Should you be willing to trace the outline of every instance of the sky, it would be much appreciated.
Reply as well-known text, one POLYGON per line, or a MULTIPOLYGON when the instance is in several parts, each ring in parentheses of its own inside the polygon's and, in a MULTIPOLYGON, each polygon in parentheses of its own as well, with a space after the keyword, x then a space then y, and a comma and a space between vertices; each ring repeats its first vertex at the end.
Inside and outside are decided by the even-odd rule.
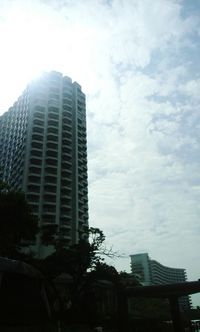
POLYGON ((106 236, 107 246, 111 246, 121 257, 110 262, 119 270, 130 271, 130 254, 148 252, 151 258, 166 266, 186 268, 189 280, 197 280, 200 275, 200 134, 200 0, 48 0, 23 1, 17 0, 0 0, 0 92, 0 114, 6 111, 22 92, 30 80, 36 77, 42 70, 57 70, 79 82, 87 98, 87 118, 89 189, 89 207, 90 225, 102 229, 106 236))

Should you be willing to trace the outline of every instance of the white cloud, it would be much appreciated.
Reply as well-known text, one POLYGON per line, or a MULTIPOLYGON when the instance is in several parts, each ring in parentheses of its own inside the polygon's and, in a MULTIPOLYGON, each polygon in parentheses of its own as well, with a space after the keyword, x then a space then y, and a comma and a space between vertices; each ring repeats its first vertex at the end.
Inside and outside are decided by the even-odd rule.
MULTIPOLYGON (((138 45, 134 40, 136 31, 130 39, 134 45, 123 48, 118 37, 113 42, 110 52, 114 53, 112 59, 114 63, 122 62, 118 76, 120 80, 118 89, 115 93, 115 98, 120 106, 119 113, 116 118, 112 117, 116 127, 101 126, 101 137, 102 145, 92 155, 89 163, 92 174, 96 174, 96 180, 92 181, 90 189, 90 210, 91 222, 102 225, 108 235, 110 243, 114 243, 119 250, 128 254, 141 251, 147 251, 155 258, 167 265, 184 267, 188 269, 189 278, 198 278, 199 270, 191 262, 197 258, 196 253, 199 249, 197 238, 199 231, 198 225, 199 213, 198 205, 199 195, 198 187, 193 187, 190 181, 199 182, 198 166, 199 158, 195 166, 186 151, 187 163, 179 154, 184 152, 189 145, 191 151, 197 152, 198 140, 191 133, 192 128, 186 131, 188 116, 193 124, 193 117, 199 118, 198 110, 189 113, 188 105, 190 101, 194 106, 193 94, 198 92, 198 79, 194 82, 188 81, 189 71, 187 62, 184 66, 177 56, 181 56, 181 50, 187 39, 194 28, 194 24, 190 24, 192 17, 183 21, 180 14, 181 4, 166 2, 165 5, 170 4, 170 8, 162 16, 159 27, 152 24, 149 32, 148 20, 142 20, 145 27, 146 41, 149 37, 149 43, 144 43, 147 50, 142 61, 138 61, 138 53, 133 53, 138 45), (163 48, 165 49, 165 56, 161 58, 153 73, 149 74, 135 67, 149 65, 155 56, 151 53, 163 48), (172 57, 172 51, 176 54, 177 58, 172 57), (173 59, 172 66, 167 60, 173 59), (163 33, 163 27, 167 27, 163 33), (189 102, 184 100, 190 98, 189 102), (129 69, 130 64, 134 65, 129 69)), ((104 115, 104 108, 102 104, 102 109, 95 108, 97 112, 103 112, 95 117, 96 122, 95 129, 103 121, 97 117, 104 115)), ((126 46, 128 33, 125 28, 120 30, 120 37, 126 46)), ((129 24, 129 14, 124 25, 129 28, 135 29, 135 23, 129 24)), ((150 11, 149 15, 151 22, 156 21, 150 11)), ((115 78, 111 71, 109 83, 115 78)), ((119 262, 124 266, 123 260, 123 259, 119 262)), ((116 38, 111 34, 111 38, 116 38)), ((120 28, 119 24, 116 29, 120 28)))

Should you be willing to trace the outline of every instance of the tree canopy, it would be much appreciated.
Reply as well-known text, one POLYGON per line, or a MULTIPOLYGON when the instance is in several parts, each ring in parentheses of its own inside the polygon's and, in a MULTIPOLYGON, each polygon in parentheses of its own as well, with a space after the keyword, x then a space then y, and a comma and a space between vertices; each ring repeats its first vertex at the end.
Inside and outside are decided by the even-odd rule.
POLYGON ((102 231, 97 228, 88 228, 86 231, 87 236, 83 239, 80 239, 78 243, 67 248, 61 236, 60 241, 58 236, 55 242, 54 237, 52 230, 43 234, 43 243, 49 243, 53 244, 55 248, 55 252, 44 259, 41 263, 41 267, 45 273, 52 277, 55 277, 61 273, 69 273, 73 276, 75 280, 80 281, 83 275, 87 270, 95 267, 97 263, 104 260, 99 256, 105 249, 103 246, 103 244, 105 237, 102 231), (51 242, 52 237, 53 237, 53 241, 51 242))
POLYGON ((22 246, 25 247, 30 245, 30 241, 34 241, 36 235, 38 231, 38 225, 37 218, 33 215, 30 207, 27 202, 23 193, 6 190, 4 186, 1 186, 0 195, 0 255, 3 256, 13 258, 18 258, 22 246))

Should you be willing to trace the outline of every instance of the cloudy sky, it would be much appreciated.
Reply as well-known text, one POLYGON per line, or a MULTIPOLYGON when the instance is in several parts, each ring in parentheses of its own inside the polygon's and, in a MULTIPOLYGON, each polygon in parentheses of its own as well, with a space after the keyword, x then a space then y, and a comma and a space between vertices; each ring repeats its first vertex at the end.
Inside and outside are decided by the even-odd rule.
POLYGON ((14 102, 30 80, 42 70, 58 70, 78 81, 87 96, 89 187, 90 226, 101 227, 107 238, 107 243, 125 257, 111 262, 119 269, 129 271, 129 254, 148 252, 152 258, 167 266, 187 268, 188 280, 195 280, 200 278, 200 134, 200 59, 200 0, 64 0, 24 1, 0 0, 0 38, 1 42, 0 63, 0 113, 4 112, 14 102))

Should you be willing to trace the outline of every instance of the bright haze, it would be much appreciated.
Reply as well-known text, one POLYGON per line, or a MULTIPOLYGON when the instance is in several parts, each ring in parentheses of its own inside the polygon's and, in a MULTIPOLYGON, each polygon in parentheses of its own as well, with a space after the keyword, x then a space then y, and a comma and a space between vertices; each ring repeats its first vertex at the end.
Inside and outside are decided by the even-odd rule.
POLYGON ((107 243, 125 257, 112 261, 116 268, 129 271, 129 254, 148 252, 152 258, 167 266, 186 268, 189 280, 197 280, 200 276, 200 109, 200 0, 104 0, 6 1, 0 0, 0 38, 1 42, 0 63, 0 113, 5 112, 17 98, 30 80, 36 77, 42 70, 57 70, 79 82, 87 96, 88 153, 89 179, 89 203, 90 225, 101 228, 107 237, 107 243))

